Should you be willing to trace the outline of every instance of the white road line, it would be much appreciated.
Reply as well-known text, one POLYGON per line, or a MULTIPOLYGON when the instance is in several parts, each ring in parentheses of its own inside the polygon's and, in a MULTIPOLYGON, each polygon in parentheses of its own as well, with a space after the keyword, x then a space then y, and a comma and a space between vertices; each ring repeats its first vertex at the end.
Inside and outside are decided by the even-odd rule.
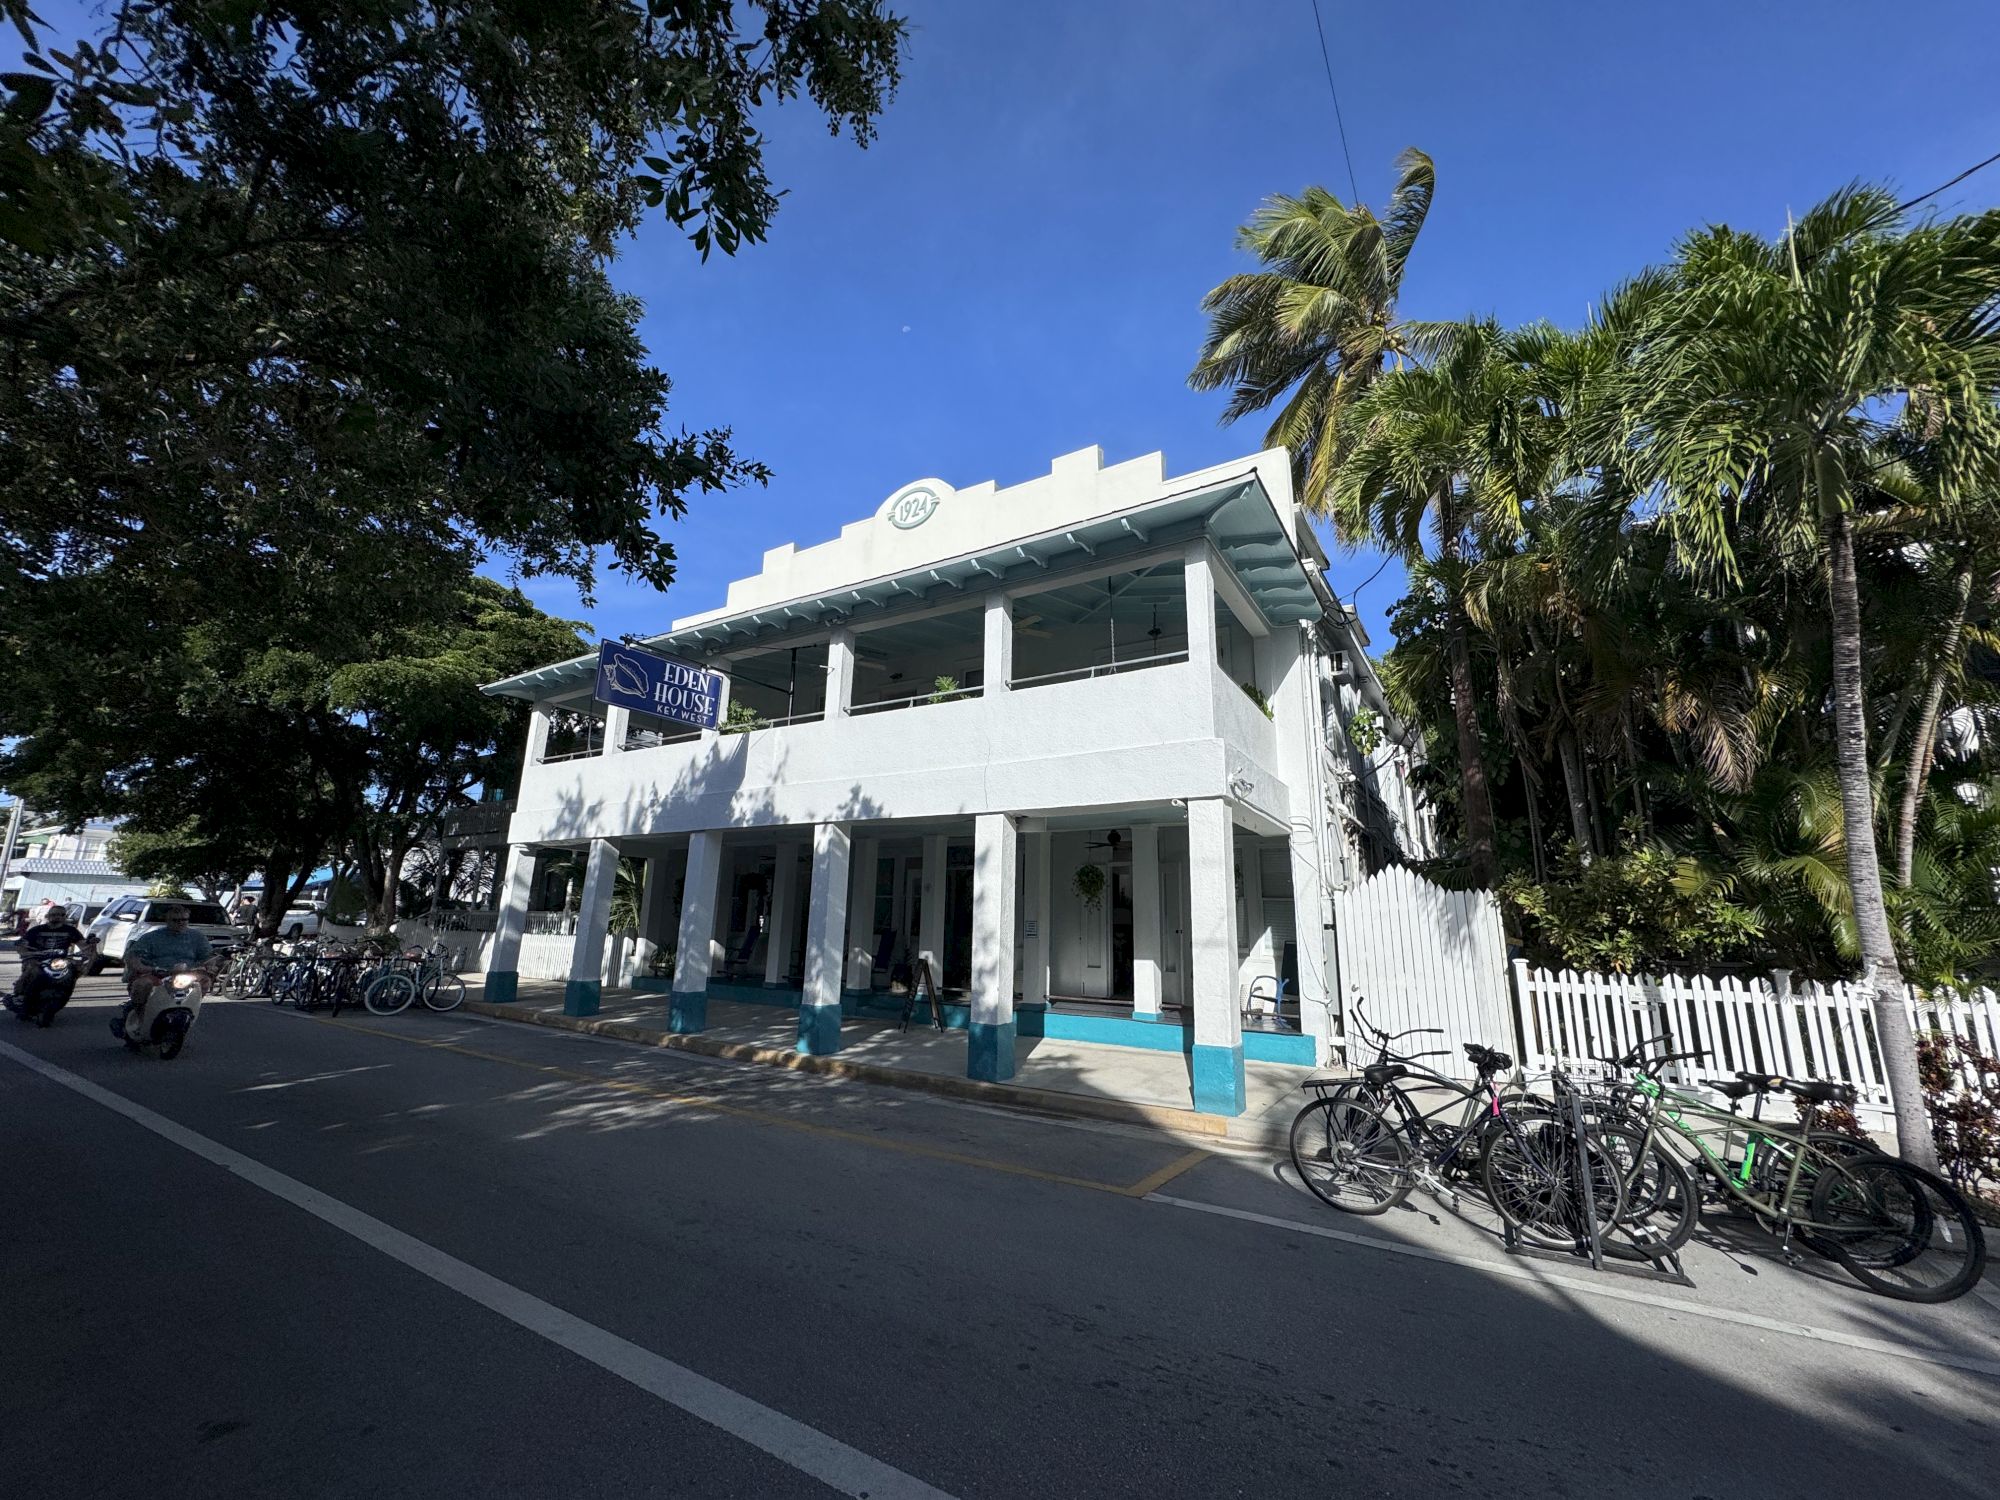
POLYGON ((1502 1264, 1480 1257, 1442 1251, 1155 1192, 1146 1201, 1272 1227, 1410 1257, 1468 1268, 1488 1275, 1559 1288, 1568 1292, 1661 1309, 1680 1315, 1733 1324, 1897 1358, 2000 1377, 2000 1360, 1936 1351, 1735 1310, 1713 1307, 1622 1286, 1609 1285, 1516 1265, 1502 1264))
POLYGON ((945 1492, 787 1416, 571 1314, 313 1188, 3 1041, 1 1054, 290 1203, 497 1314, 849 1496, 886 1500, 952 1500, 945 1492))

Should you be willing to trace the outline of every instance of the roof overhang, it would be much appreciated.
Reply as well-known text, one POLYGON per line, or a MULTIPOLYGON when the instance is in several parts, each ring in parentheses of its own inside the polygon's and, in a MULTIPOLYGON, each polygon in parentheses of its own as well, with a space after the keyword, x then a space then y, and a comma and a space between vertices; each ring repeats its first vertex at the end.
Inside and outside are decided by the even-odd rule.
MULTIPOLYGON (((871 624, 998 590, 1020 592, 1066 569, 1134 558, 1206 536, 1266 622, 1273 626, 1320 618, 1324 607, 1313 572, 1253 468, 1133 508, 809 596, 717 617, 632 643, 696 662, 742 654, 840 628, 865 629, 871 624)), ((598 658, 594 652, 488 684, 484 693, 540 702, 590 694, 598 658)))

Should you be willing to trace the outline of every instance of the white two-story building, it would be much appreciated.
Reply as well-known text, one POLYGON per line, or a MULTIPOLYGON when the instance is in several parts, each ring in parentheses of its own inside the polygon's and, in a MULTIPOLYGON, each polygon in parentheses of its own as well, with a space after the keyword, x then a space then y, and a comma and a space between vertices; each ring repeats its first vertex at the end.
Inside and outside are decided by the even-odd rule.
POLYGON ((591 1014, 606 983, 664 987, 673 1030, 702 1030, 711 995, 795 1005, 801 1051, 837 1051, 843 1023, 928 972, 950 1023, 965 1028, 970 1076, 1008 1079, 1022 1038, 1048 1036, 1185 1051, 1197 1108, 1231 1114, 1244 1107, 1244 1057, 1310 1064, 1326 1056, 1331 900, 1376 863, 1429 850, 1409 778, 1415 752, 1373 680, 1358 625, 1323 582, 1324 557, 1293 503, 1287 455, 1281 450, 1170 478, 1158 453, 1107 468, 1092 448, 1057 460, 1048 474, 1008 488, 912 483, 819 546, 778 546, 714 608, 635 645, 722 674, 723 730, 698 730, 595 703, 596 657, 549 665, 488 687, 535 708, 485 965, 488 1000, 513 999, 523 976, 566 979, 565 1009, 591 1014), (637 940, 606 940, 620 861, 645 861, 637 940), (1365 708, 1387 732, 1362 755, 1342 731, 1365 708), (649 977, 660 953, 671 953, 669 976, 649 977))

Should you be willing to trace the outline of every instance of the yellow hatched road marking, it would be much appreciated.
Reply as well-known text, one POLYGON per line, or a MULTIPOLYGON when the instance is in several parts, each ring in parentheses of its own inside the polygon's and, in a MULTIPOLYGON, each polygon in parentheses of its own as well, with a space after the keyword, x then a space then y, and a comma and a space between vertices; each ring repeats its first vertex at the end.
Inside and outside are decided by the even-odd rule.
POLYGON ((700 1108, 773 1126, 833 1138, 911 1156, 1130 1198, 1143 1198, 1208 1159, 1212 1152, 1196 1149, 1130 1185, 1113 1184, 969 1154, 927 1144, 798 1119, 724 1102, 712 1095, 684 1094, 648 1085, 601 1078, 588 1073, 492 1053, 451 1042, 423 1039, 379 1028, 308 1015, 304 1019, 342 1029, 566 1079, 610 1091, 634 1094, 672 1105, 700 1108))

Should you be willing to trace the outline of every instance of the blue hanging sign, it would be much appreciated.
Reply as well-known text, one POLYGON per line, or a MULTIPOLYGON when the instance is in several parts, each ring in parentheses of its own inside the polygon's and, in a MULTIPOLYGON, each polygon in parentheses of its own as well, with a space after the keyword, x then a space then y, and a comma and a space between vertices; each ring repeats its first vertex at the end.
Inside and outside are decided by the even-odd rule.
POLYGON ((618 642, 601 643, 594 696, 602 703, 701 728, 716 728, 721 688, 721 675, 618 642))

